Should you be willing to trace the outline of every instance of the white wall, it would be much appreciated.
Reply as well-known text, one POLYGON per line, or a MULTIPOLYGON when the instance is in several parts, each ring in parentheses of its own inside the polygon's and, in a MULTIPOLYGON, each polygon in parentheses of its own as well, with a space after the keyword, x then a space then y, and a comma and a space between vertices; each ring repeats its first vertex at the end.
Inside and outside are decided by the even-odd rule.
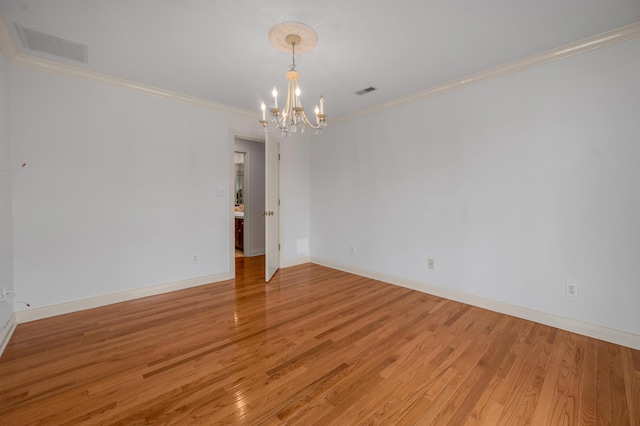
MULTIPOLYGON (((4 56, 0 53, 0 291, 5 287, 9 290, 13 290, 13 265, 12 232, 11 191, 10 187, 11 176, 7 174, 11 171, 13 164, 10 160, 9 141, 9 129, 10 125, 9 114, 9 66, 4 56)), ((6 303, 0 303, 0 331, 6 325, 13 312, 13 305, 6 303)))
POLYGON ((231 127, 249 132, 257 128, 256 120, 190 104, 20 67, 12 67, 11 128, 11 150, 15 161, 28 163, 28 167, 13 177, 14 280, 16 289, 22 299, 38 307, 229 271, 229 226, 231 222, 228 196, 216 197, 216 188, 229 189, 229 136, 231 127), (192 254, 198 254, 199 263, 192 263, 192 254))
POLYGON ((320 144, 311 144, 311 252, 314 258, 429 284, 630 333, 640 334, 640 191, 638 185, 640 181, 640 40, 636 39, 429 99, 419 101, 328 128, 320 144), (579 282, 579 299, 564 296, 566 280, 579 282), (427 270, 427 258, 435 259, 435 270, 427 270), (350 245, 356 245, 357 255, 350 254, 350 245))
POLYGON ((249 187, 249 191, 245 191, 244 195, 249 197, 249 203, 245 205, 245 235, 244 233, 245 245, 244 250, 246 256, 251 256, 260 255, 265 253, 265 218, 262 214, 265 210, 265 143, 261 142, 236 138, 234 145, 236 149, 248 152, 248 157, 245 157, 245 181, 248 176, 250 180, 249 187))
POLYGON ((284 229, 284 238, 283 257, 286 264, 297 259, 308 262, 310 237, 310 149, 311 145, 323 143, 323 135, 311 135, 307 133, 303 135, 297 134, 291 135, 284 139, 281 146, 281 161, 284 162, 283 173, 282 205, 281 212, 286 225, 284 229))
MULTIPOLYGON (((230 272, 230 196, 216 197, 216 190, 230 188, 229 138, 231 134, 260 135, 257 119, 154 96, 16 66, 11 68, 12 95, 10 105, 12 120, 10 139, 13 162, 27 162, 29 166, 13 177, 14 219, 13 225, 15 286, 19 296, 35 308, 136 289, 152 285, 230 272), (198 255, 198 263, 192 263, 193 253, 198 255)), ((284 147, 283 168, 295 171, 283 177, 286 197, 308 199, 309 166, 308 149, 301 152, 284 147)), ((296 237, 309 239, 308 203, 295 201, 289 204, 284 221, 285 239, 282 244, 286 254, 297 245, 296 237)))

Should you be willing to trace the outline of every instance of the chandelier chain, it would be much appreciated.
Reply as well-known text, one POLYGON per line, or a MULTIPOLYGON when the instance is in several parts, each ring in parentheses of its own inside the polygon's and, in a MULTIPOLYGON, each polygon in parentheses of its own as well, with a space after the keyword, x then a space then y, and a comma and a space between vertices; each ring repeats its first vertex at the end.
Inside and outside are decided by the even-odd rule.
POLYGON ((294 71, 296 67, 295 60, 295 42, 292 42, 292 63, 290 66, 290 70, 294 71))

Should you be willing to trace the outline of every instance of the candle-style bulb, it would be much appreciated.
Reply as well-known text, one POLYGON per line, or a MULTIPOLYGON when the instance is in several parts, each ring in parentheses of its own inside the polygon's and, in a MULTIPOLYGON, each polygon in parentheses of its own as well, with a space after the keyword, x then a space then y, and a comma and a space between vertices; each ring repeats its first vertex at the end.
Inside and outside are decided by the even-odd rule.
POLYGON ((266 106, 264 102, 261 103, 262 116, 262 120, 265 120, 265 116, 266 106))
POLYGON ((315 114, 318 115, 320 111, 318 106, 316 104, 315 109, 315 114))
POLYGON ((324 105, 324 97, 322 96, 321 95, 319 100, 320 104, 320 113, 322 113, 323 115, 324 111, 323 107, 324 105))
POLYGON ((272 97, 273 95, 275 102, 275 106, 273 107, 277 108, 277 99, 278 93, 276 88, 275 85, 272 91, 272 97))

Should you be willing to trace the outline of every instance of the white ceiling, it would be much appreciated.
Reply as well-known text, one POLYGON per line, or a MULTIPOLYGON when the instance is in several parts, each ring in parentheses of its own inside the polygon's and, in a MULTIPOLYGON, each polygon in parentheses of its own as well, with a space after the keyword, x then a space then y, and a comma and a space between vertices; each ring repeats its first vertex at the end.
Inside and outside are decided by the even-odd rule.
POLYGON ((268 41, 268 31, 275 24, 285 21, 300 21, 314 28, 319 36, 318 47, 312 52, 296 56, 297 70, 301 72, 302 101, 309 110, 323 93, 329 120, 402 97, 442 83, 640 21, 640 0, 297 0, 0 0, 0 11, 21 53, 61 62, 66 64, 258 113, 260 99, 270 99, 270 90, 276 84, 283 93, 290 55, 276 50, 268 41), (24 49, 16 30, 16 24, 88 45, 88 65, 24 49), (360 97, 353 93, 370 85, 379 89, 360 97))

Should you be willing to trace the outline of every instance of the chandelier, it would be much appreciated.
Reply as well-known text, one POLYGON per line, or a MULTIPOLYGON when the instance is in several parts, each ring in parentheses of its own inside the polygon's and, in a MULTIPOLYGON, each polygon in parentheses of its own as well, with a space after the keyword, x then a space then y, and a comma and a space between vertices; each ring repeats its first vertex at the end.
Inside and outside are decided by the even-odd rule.
POLYGON ((259 122, 268 133, 279 129, 283 136, 297 132, 303 133, 309 128, 312 133, 319 134, 326 125, 327 114, 324 113, 324 97, 320 95, 319 104, 314 108, 315 118, 314 122, 307 117, 300 98, 299 73, 296 69, 295 56, 296 48, 300 54, 314 49, 317 43, 317 36, 314 30, 306 25, 296 22, 284 22, 273 26, 269 32, 269 40, 277 48, 282 51, 292 52, 292 62, 285 76, 287 80, 287 92, 283 108, 278 108, 278 92, 275 86, 272 91, 273 105, 270 109, 271 120, 267 122, 266 115, 267 105, 261 101, 262 118, 259 122))

